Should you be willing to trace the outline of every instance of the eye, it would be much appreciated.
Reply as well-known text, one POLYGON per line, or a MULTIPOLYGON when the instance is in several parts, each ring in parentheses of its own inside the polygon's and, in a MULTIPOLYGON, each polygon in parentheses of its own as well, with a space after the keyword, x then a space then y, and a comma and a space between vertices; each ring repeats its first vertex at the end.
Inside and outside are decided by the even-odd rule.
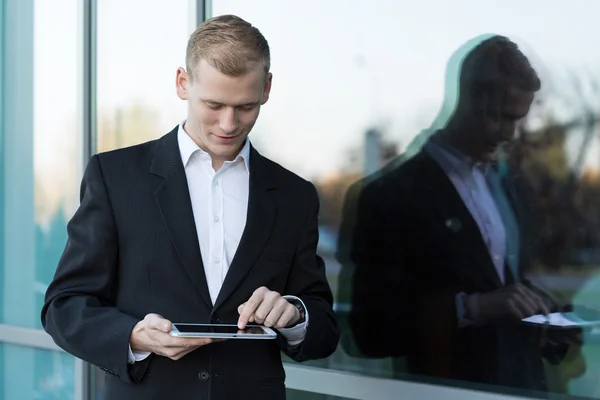
POLYGON ((223 106, 219 104, 209 103, 204 103, 208 106, 207 107, 213 110, 216 110, 222 107, 223 106))
POLYGON ((250 104, 249 105, 245 105, 238 107, 243 111, 251 111, 256 108, 256 104, 250 104))

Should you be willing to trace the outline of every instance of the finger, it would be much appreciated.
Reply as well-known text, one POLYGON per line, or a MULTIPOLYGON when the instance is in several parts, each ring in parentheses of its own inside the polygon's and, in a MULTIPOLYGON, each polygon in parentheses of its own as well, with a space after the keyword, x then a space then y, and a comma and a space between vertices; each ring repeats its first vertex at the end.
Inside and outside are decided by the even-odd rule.
POLYGON ((527 312, 522 309, 522 305, 518 300, 517 298, 511 298, 507 300, 508 312, 509 316, 515 319, 519 320, 524 318, 524 316, 523 315, 527 312))
POLYGON ((518 285, 516 288, 515 298, 519 304, 517 305, 524 311, 524 317, 522 318, 528 317, 537 313, 540 307, 539 302, 539 296, 538 296, 528 288, 522 285, 518 285))
POLYGON ((540 314, 547 315, 550 313, 550 309, 546 303, 543 297, 529 288, 523 285, 520 285, 521 293, 529 299, 535 306, 535 312, 540 314))
POLYGON ((286 300, 280 297, 276 301, 273 307, 269 313, 262 324, 268 327, 273 327, 279 320, 289 306, 294 307, 286 300))
POLYGON ((167 357, 173 360, 178 360, 182 358, 188 354, 196 350, 199 347, 189 347, 191 348, 179 349, 175 349, 175 348, 167 350, 167 357))
POLYGON ((291 307, 286 307, 286 308, 277 322, 274 326, 277 329, 281 329, 286 327, 290 325, 291 321, 295 318, 298 312, 297 308, 291 304, 288 305, 291 307))
POLYGON ((207 338, 187 338, 173 337, 169 335, 165 337, 161 345, 166 348, 179 348, 183 349, 190 348, 195 348, 207 345, 212 343, 213 339, 207 338))
POLYGON ((262 302, 264 294, 262 291, 257 290, 253 294, 248 301, 244 304, 238 320, 238 329, 244 329, 248 322, 250 318, 255 312, 256 310, 262 302))
POLYGON ((238 314, 241 315, 243 309, 246 303, 241 304, 238 308, 238 314))
POLYGON ((266 293, 261 304, 254 313, 254 318, 257 324, 263 324, 268 316, 275 306, 281 297, 278 292, 270 291, 266 293))
POLYGON ((255 301, 251 302, 250 299, 243 307, 239 317, 237 325, 239 329, 244 329, 249 322, 254 320, 254 313, 258 305, 255 301))
POLYGON ((166 356, 172 360, 178 360, 182 358, 186 355, 193 351, 195 349, 187 348, 180 350, 180 349, 168 351, 166 352, 166 356))
POLYGON ((539 307, 539 305, 535 299, 524 296, 519 298, 519 301, 521 305, 521 309, 522 309, 524 313, 523 318, 529 317, 538 313, 539 307))
POLYGON ((538 309, 537 312, 541 314, 546 315, 550 314, 550 310, 548 306, 542 297, 536 294, 537 300, 538 309))
POLYGON ((523 285, 520 285, 520 292, 525 296, 533 303, 535 308, 534 312, 539 313, 545 315, 549 314, 549 309, 543 298, 538 294, 529 288, 523 285))

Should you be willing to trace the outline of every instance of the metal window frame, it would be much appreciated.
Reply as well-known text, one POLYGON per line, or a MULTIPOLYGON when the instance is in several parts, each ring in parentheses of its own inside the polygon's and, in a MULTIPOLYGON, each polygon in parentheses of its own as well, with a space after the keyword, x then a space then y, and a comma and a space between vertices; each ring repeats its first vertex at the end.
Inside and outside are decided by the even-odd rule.
MULTIPOLYGON (((431 399, 436 398, 446 400, 518 400, 524 397, 519 397, 452 387, 425 384, 407 381, 371 377, 358 374, 313 367, 309 367, 285 363, 286 379, 286 387, 290 389, 359 400, 380 400, 397 399, 399 394, 402 393, 402 399, 411 400, 431 399)), ((52 351, 64 352, 54 342, 48 334, 42 330, 0 324, 0 343, 52 351)), ((76 366, 90 366, 76 358, 76 366)), ((76 380, 84 381, 81 372, 76 372, 76 380)), ((92 394, 88 391, 85 396, 75 398, 89 399, 92 394)), ((84 387, 81 382, 75 386, 84 387)))

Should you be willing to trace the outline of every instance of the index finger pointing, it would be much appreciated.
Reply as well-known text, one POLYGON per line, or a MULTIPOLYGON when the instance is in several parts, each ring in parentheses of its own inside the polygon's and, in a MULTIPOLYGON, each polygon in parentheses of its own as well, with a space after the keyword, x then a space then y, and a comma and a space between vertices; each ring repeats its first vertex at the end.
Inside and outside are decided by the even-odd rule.
POLYGON ((238 328, 244 330, 249 320, 254 313, 258 307, 260 303, 253 297, 244 304, 242 309, 240 313, 240 316, 238 320, 238 328))

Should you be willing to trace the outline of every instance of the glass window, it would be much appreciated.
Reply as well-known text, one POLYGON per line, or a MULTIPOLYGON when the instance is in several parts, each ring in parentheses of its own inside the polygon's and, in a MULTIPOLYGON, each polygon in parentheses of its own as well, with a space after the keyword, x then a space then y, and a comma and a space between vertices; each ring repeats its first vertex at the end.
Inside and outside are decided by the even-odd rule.
POLYGON ((192 2, 181 0, 166 2, 158 0, 137 0, 124 2, 115 0, 97 2, 97 35, 97 112, 98 128, 97 151, 101 152, 140 143, 157 138, 173 129, 185 116, 186 104, 177 97, 175 89, 175 79, 177 67, 185 66, 185 49, 189 35, 188 8, 192 2), (143 14, 143 18, 136 17, 143 14))
MULTIPOLYGON (((82 162, 79 96, 80 87, 79 72, 80 58, 78 4, 77 0, 43 1, 0 0, 0 52, 3 56, 0 60, 0 222, 0 324, 41 329, 40 313, 46 288, 53 276, 57 263, 66 241, 65 224, 78 203, 78 184, 82 162)), ((74 358, 66 353, 42 350, 0 343, 0 399, 74 399, 74 358)))
POLYGON ((74 358, 67 353, 43 350, 0 343, 0 399, 15 399, 32 400, 36 399, 51 400, 70 400, 74 399, 75 384, 74 379, 75 375, 74 370, 75 365, 74 358))
POLYGON ((46 288, 52 278, 66 241, 66 223, 78 205, 78 186, 83 158, 82 151, 82 135, 79 104, 80 83, 78 79, 81 54, 78 38, 79 33, 78 2, 74 0, 62 0, 52 3, 41 1, 19 3, 7 0, 5 15, 20 15, 21 19, 6 19, 6 30, 15 34, 6 36, 4 66, 2 140, 2 168, 4 173, 0 182, 3 194, 3 260, 2 265, 3 287, 0 299, 0 323, 41 328, 40 313, 46 288))
POLYGON ((335 1, 278 2, 273 0, 212 0, 212 15, 236 14, 256 25, 270 42, 274 78, 270 101, 264 108, 250 138, 259 151, 316 184, 321 197, 321 254, 325 259, 344 335, 338 351, 330 358, 309 363, 316 366, 366 374, 534 396, 548 392, 600 398, 595 378, 600 371, 598 344, 600 248, 599 78, 600 57, 591 38, 599 34, 594 21, 600 6, 590 1, 529 3, 512 0, 496 4, 466 0, 419 2, 408 7, 397 1, 379 0, 364 4, 335 1), (552 316, 590 322, 586 329, 548 327, 520 320, 546 311, 575 311, 552 316), (510 301, 517 302, 518 312, 509 310, 510 301), (490 37, 503 34, 510 42, 490 37))

